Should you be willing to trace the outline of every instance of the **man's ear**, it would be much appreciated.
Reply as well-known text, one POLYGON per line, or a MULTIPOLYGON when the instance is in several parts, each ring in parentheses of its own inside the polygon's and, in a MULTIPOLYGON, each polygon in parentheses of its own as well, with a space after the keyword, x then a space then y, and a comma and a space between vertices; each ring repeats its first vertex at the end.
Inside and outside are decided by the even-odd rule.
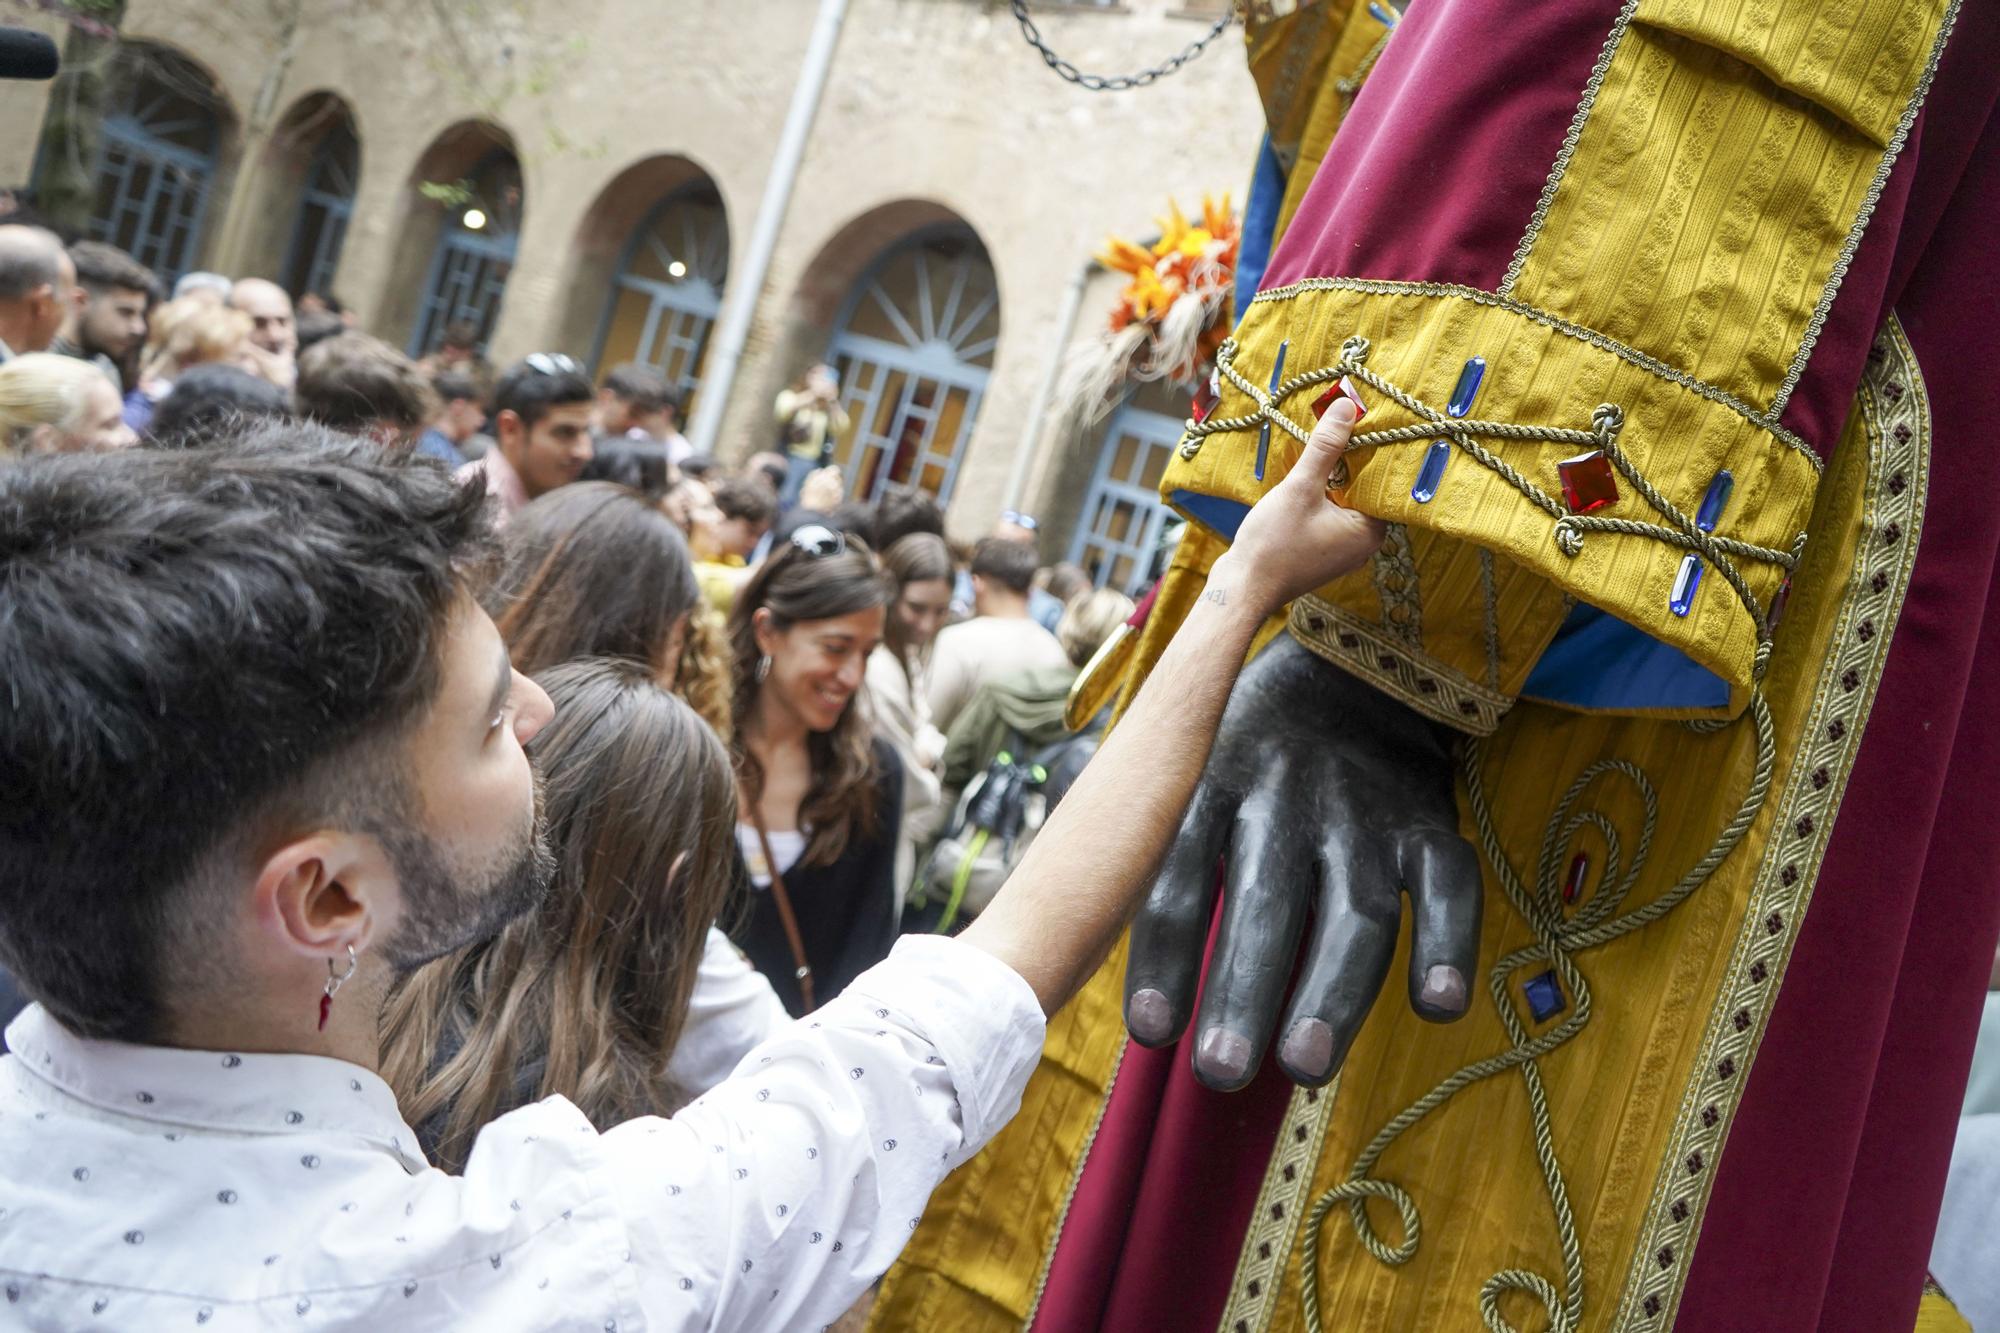
POLYGON ((400 889, 389 857, 376 839, 360 834, 321 832, 289 842, 269 854, 258 868, 254 889, 255 914, 260 928, 287 950, 310 957, 337 957, 351 946, 359 953, 384 936, 400 911, 400 889))
POLYGON ((520 415, 512 409, 504 409, 496 415, 494 422, 496 440, 503 447, 511 445, 517 447, 525 440, 527 433, 526 425, 520 415))

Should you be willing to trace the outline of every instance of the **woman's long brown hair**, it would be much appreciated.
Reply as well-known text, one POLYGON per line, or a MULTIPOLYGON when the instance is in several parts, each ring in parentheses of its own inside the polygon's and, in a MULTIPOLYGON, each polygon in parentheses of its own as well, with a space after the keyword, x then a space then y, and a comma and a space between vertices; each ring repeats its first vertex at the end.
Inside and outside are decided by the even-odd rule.
POLYGON ((686 1097, 666 1079, 667 1064, 681 1035, 706 936, 734 882, 736 796, 727 753, 712 729, 636 664, 598 661, 562 665, 537 678, 557 705, 554 718, 528 746, 544 785, 544 808, 559 870, 543 905, 488 940, 423 966, 397 987, 383 1013, 383 1072, 412 1125, 443 1117, 436 1158, 446 1170, 461 1170, 477 1132, 494 1118, 530 1101, 557 1094, 570 1098, 601 1130, 641 1114, 672 1114, 686 1097))
MULTIPOLYGON (((733 713, 738 720, 751 717, 760 686, 754 618, 757 609, 768 609, 779 631, 887 605, 890 593, 880 565, 864 544, 850 538, 845 551, 816 558, 781 540, 739 593, 728 626, 734 662, 733 713)), ((807 866, 829 865, 843 855, 851 835, 873 836, 881 827, 876 802, 872 724, 864 689, 858 692, 830 731, 807 735, 811 779, 798 813, 808 839, 800 864, 807 866)), ((761 797, 764 774, 739 730, 731 742, 731 754, 746 803, 754 807, 761 797)))
POLYGON ((940 580, 951 585, 956 572, 948 546, 942 537, 929 533, 910 533, 899 539, 883 553, 882 562, 892 588, 892 609, 885 625, 884 638, 904 672, 914 680, 915 652, 905 638, 900 618, 894 611, 894 603, 899 600, 906 584, 940 580))
POLYGON ((666 677, 663 655, 675 620, 688 618, 680 658, 673 666, 674 687, 722 737, 730 734, 727 643, 700 595, 685 538, 657 502, 636 491, 608 482, 587 482, 557 488, 523 508, 505 527, 503 563, 484 600, 509 648, 515 667, 530 676, 564 662, 586 658, 624 658, 643 663, 666 677))

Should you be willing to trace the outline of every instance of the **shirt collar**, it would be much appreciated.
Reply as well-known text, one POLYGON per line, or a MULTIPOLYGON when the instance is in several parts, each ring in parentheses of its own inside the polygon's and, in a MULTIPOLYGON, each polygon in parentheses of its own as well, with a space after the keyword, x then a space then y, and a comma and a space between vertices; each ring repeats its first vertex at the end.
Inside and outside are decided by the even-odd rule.
POLYGON ((516 471, 504 456, 497 442, 483 457, 490 493, 498 498, 504 511, 509 514, 526 506, 528 499, 524 485, 516 471))
POLYGON ((245 1134, 354 1135, 386 1149, 411 1173, 426 1169, 416 1135, 402 1119, 393 1091, 377 1074, 345 1061, 305 1054, 243 1054, 140 1045, 77 1037, 38 1004, 27 1007, 6 1030, 6 1040, 23 1070, 71 1097, 108 1112, 160 1124, 245 1134))

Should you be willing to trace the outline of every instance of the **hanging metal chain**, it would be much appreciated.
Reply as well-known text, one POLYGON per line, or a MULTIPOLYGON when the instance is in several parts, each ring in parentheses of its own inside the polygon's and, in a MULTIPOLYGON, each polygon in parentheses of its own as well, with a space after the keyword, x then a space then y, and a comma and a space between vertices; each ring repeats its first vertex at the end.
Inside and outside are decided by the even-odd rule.
POLYGON ((1230 26, 1235 17, 1235 5, 1229 5, 1206 33, 1163 63, 1131 75, 1109 76, 1084 73, 1049 47, 1029 15, 1026 0, 1011 0, 1011 8, 1026 40, 1040 55, 1046 65, 1063 79, 1089 91, 1122 91, 1142 87, 1175 72, 1196 58, 1230 26))

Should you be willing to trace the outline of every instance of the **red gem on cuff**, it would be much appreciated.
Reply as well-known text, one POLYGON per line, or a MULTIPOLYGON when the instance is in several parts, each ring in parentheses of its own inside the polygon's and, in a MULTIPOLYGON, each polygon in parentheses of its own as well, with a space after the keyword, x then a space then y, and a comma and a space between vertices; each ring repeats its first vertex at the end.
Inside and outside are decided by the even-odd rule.
POLYGON ((1315 419, 1321 418, 1338 397, 1345 396, 1354 404, 1357 422, 1366 415, 1367 407, 1349 378, 1342 377, 1322 393, 1311 405, 1315 419))
POLYGON ((1573 514, 1586 514, 1617 502, 1619 494, 1612 466, 1603 451, 1593 451, 1558 463, 1559 476, 1566 504, 1573 514))
POLYGON ((1202 422, 1213 410, 1219 401, 1220 395, 1219 373, 1213 373, 1199 387, 1193 398, 1191 408, 1192 419, 1197 423, 1202 422))

